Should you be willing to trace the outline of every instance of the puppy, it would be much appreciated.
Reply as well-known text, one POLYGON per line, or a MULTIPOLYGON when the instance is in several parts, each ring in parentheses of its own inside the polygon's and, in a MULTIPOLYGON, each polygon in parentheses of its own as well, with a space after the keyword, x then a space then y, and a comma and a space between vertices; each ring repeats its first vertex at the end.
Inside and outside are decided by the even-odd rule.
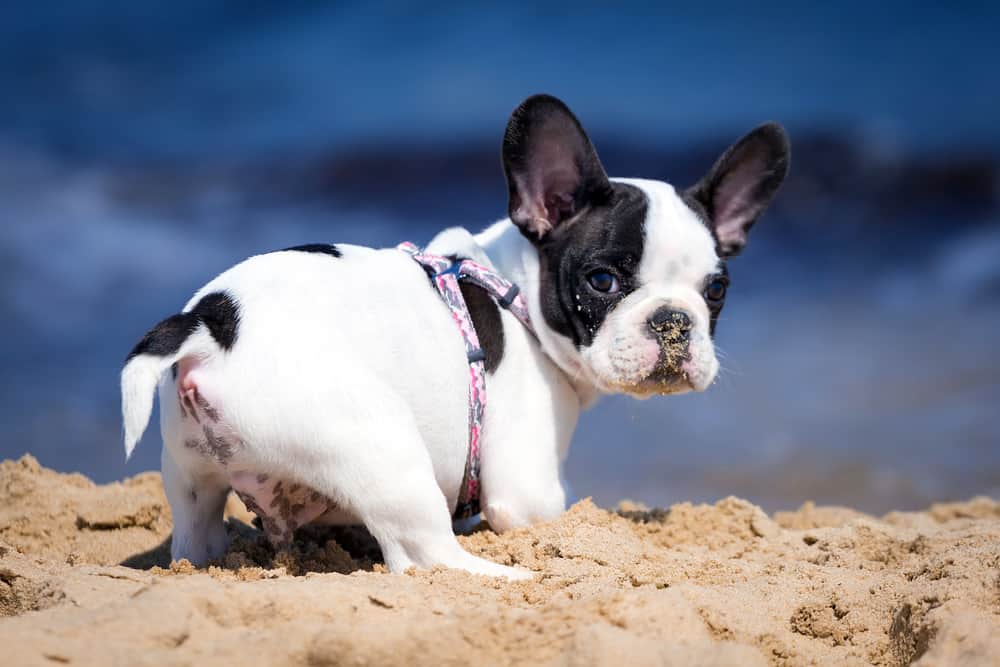
MULTIPOLYGON (((156 325, 131 352, 121 375, 126 455, 130 455, 150 419, 155 388, 161 401, 162 474, 174 521, 171 557, 201 565, 227 551, 222 507, 233 488, 260 517, 269 538, 279 546, 290 541, 295 528, 308 523, 364 524, 376 539, 391 572, 437 564, 485 575, 524 578, 531 573, 473 556, 461 548, 453 533, 452 514, 467 483, 470 457, 470 361, 454 317, 421 264, 402 250, 321 244, 252 256, 209 282, 176 314, 156 325)), ((654 180, 608 178, 586 133, 573 113, 558 99, 540 94, 524 101, 510 116, 501 153, 509 194, 508 217, 475 235, 459 228, 442 231, 423 252, 434 256, 469 259, 519 287, 531 328, 477 284, 460 287, 480 343, 489 399, 477 431, 479 506, 492 529, 501 532, 555 517, 566 508, 567 490, 560 471, 580 410, 608 392, 641 397, 706 390, 719 371, 712 338, 730 284, 725 262, 744 248, 748 232, 777 191, 787 171, 790 145, 781 126, 762 124, 727 150, 702 180, 684 191, 654 180)))

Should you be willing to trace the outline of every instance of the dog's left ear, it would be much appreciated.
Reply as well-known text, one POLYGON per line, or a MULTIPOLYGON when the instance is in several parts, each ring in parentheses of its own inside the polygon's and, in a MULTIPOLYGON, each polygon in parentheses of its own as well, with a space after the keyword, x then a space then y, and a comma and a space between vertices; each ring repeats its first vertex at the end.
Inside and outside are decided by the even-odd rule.
POLYGON ((509 217, 527 238, 535 243, 543 242, 551 231, 589 205, 603 202, 611 195, 611 186, 594 148, 578 120, 563 102, 549 95, 535 95, 525 100, 511 115, 503 140, 502 157, 509 190, 509 217))
POLYGON ((727 150, 718 160, 707 175, 684 193, 700 203, 707 215, 722 257, 736 256, 745 246, 749 229, 774 197, 788 170, 790 147, 786 131, 777 123, 767 123, 750 132, 727 150))

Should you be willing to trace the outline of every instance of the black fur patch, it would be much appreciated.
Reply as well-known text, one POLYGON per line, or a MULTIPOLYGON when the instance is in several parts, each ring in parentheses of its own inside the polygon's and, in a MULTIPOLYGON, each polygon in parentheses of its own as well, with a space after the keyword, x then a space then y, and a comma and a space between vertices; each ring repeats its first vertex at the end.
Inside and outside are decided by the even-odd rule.
MULTIPOLYGON (((710 336, 714 338, 717 322, 725 304, 725 298, 720 302, 714 303, 705 298, 703 293, 703 298, 708 308, 710 315, 710 336)), ((706 277, 704 288, 707 288, 708 284, 718 276, 724 277, 727 287, 730 283, 729 273, 727 264, 725 260, 720 260, 720 267, 717 274, 706 277)))
POLYGON ((230 350, 234 344, 238 335, 239 323, 240 319, 237 302, 228 294, 224 292, 214 292, 203 297, 190 312, 206 325, 215 341, 225 350, 230 350))
POLYGON ((470 314, 481 348, 485 354, 485 370, 490 373, 494 372, 501 362, 504 353, 505 339, 499 307, 487 291, 475 285, 467 283, 460 283, 460 288, 470 314))
POLYGON ((644 247, 644 227, 648 206, 646 195, 633 185, 611 182, 612 193, 606 202, 583 211, 571 223, 557 227, 538 246, 540 258, 540 307, 547 324, 555 331, 570 338, 577 347, 589 346, 607 316, 620 301, 639 286, 636 274, 644 247), (589 286, 588 275, 598 270, 611 272, 618 280, 620 289, 616 294, 601 294, 589 286))
POLYGON ((231 349, 237 338, 239 325, 239 315, 237 301, 225 292, 213 292, 203 297, 190 311, 170 316, 153 327, 139 342, 128 355, 126 362, 141 353, 156 356, 167 356, 175 353, 186 340, 201 324, 205 325, 216 342, 225 350, 231 349))
POLYGON ((320 253, 329 255, 333 257, 338 258, 342 256, 341 251, 333 244, 306 244, 283 249, 283 251, 295 251, 311 253, 320 253))

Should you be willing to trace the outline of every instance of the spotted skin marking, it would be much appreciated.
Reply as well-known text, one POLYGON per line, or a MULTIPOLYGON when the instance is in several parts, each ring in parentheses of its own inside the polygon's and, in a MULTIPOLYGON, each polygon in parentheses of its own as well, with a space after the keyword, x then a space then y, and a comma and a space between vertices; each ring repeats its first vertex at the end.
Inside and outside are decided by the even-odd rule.
POLYGON ((189 394, 187 392, 181 396, 182 406, 187 408, 187 411, 197 424, 201 424, 201 420, 189 394))
POLYGON ((210 426, 206 424, 202 426, 206 441, 206 445, 214 458, 223 465, 227 465, 242 444, 240 441, 233 441, 216 434, 210 426))
POLYGON ((328 512, 337 510, 337 503, 313 489, 298 483, 290 482, 286 485, 283 480, 272 481, 269 475, 263 474, 253 475, 237 474, 232 477, 233 489, 250 511, 254 512, 261 520, 262 527, 269 541, 277 549, 286 548, 292 543, 295 530, 310 523, 328 512))
POLYGON ((195 387, 193 390, 195 400, 197 404, 204 412, 212 422, 218 423, 220 420, 218 411, 213 408, 204 397, 195 387))
POLYGON ((191 387, 190 389, 178 393, 180 403, 181 417, 185 418, 190 415, 198 424, 202 423, 201 415, 204 415, 210 421, 214 423, 220 423, 220 415, 217 409, 213 407, 203 395, 199 392, 197 387, 191 387))
POLYGON ((193 438, 185 439, 185 447, 194 451, 208 458, 213 458, 208 447, 207 443, 199 439, 193 438))
MULTIPOLYGON (((249 510, 257 515, 268 539, 276 549, 287 548, 292 542, 295 530, 338 508, 335 502, 317 491, 297 482, 274 479, 266 473, 253 474, 235 472, 230 475, 233 489, 249 510)), ((244 443, 237 438, 225 435, 228 431, 221 423, 220 413, 201 393, 196 386, 191 386, 178 394, 181 419, 192 418, 201 428, 201 437, 190 437, 184 443, 187 448, 224 466, 229 466, 244 443)))
POLYGON ((242 441, 224 437, 213 430, 209 425, 205 424, 203 428, 204 439, 194 438, 185 439, 185 447, 194 451, 205 457, 213 460, 224 466, 228 465, 233 457, 243 445, 242 441))

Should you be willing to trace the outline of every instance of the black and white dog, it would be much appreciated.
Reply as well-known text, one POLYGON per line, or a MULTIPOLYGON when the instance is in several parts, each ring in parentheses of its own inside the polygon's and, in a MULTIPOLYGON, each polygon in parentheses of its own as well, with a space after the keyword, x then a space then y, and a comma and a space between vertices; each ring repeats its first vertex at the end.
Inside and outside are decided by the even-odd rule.
MULTIPOLYGON (((269 534, 287 538, 302 523, 364 524, 376 538, 391 572, 439 564, 481 574, 521 579, 531 573, 484 560, 462 550, 454 535, 451 515, 462 487, 469 446, 469 361, 451 314, 421 267, 405 251, 316 244, 251 257, 209 282, 175 315, 155 326, 134 349, 121 374, 126 453, 130 454, 148 423, 157 386, 161 403, 162 472, 174 519, 171 555, 201 565, 227 549, 222 506, 231 487, 260 515, 269 534)), ((560 100, 542 94, 525 100, 511 115, 501 151, 509 192, 509 217, 474 235, 461 228, 444 230, 425 252, 473 259, 521 287, 535 334, 475 285, 462 288, 485 353, 489 401, 483 422, 481 453, 481 508, 491 528, 501 532, 557 516, 568 502, 561 469, 580 410, 605 393, 619 392, 641 397, 705 390, 719 370, 711 338, 729 285, 726 260, 744 248, 747 232, 775 194, 787 171, 790 145, 780 125, 763 124, 728 149, 700 182, 684 191, 654 180, 609 179, 577 118, 560 100)))

